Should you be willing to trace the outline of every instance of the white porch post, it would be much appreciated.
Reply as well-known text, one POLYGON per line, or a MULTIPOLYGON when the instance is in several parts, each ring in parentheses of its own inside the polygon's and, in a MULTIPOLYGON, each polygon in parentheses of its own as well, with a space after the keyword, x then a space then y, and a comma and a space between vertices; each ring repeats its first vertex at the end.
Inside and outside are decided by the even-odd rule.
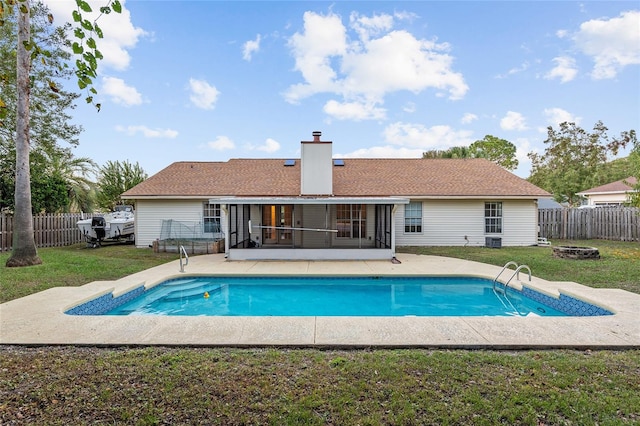
POLYGON ((223 232, 224 236, 225 246, 225 251, 226 257, 229 257, 229 247, 230 243, 229 239, 230 231, 230 221, 228 208, 226 204, 221 204, 221 209, 223 212, 225 216, 226 220, 226 232, 223 232))
POLYGON ((395 231, 395 215, 398 205, 394 204, 392 211, 391 218, 391 248, 392 256, 394 257, 396 256, 396 252, 395 231))

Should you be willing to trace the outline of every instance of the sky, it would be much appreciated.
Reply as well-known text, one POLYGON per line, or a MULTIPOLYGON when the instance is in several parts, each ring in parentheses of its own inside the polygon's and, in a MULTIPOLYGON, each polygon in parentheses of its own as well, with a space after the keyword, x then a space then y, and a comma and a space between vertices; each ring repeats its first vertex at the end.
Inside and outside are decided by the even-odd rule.
MULTIPOLYGON (((105 35, 97 44, 103 55, 96 84, 101 111, 79 99, 77 108, 72 111, 73 122, 83 127, 79 146, 72 150, 77 157, 89 157, 101 165, 109 161, 138 163, 150 176, 177 161, 226 161, 232 158, 299 158, 301 140, 313 140, 312 131, 322 131, 322 141, 333 141, 334 157, 418 158, 428 150, 467 146, 489 134, 515 144, 520 165, 514 173, 526 179, 530 174, 529 152, 544 153, 548 127, 570 120, 589 132, 597 121, 603 122, 612 138, 629 129, 640 130, 640 3, 636 1, 469 1, 204 1, 123 0, 124 12, 102 16, 97 20, 105 35)), ((58 23, 70 21, 74 3, 64 0, 45 0, 58 23)), ((88 2, 97 10, 105 1, 88 2)), ((66 88, 78 91, 75 81, 66 88)))

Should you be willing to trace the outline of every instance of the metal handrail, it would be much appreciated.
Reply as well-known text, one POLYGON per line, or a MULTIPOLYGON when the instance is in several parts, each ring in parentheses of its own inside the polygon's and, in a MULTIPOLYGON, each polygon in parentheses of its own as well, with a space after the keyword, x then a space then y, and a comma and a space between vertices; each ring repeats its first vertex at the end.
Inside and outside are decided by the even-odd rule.
POLYGON ((514 267, 518 268, 518 264, 514 261, 510 261, 506 263, 498 275, 494 278, 493 283, 493 290, 495 291, 497 281, 500 275, 511 265, 516 266, 514 267))
POLYGON ((187 253, 186 250, 183 245, 179 245, 180 259, 180 272, 183 273, 184 271, 184 266, 188 266, 189 258, 187 253), (183 266, 183 263, 183 255, 184 253, 185 262, 183 266))
POLYGON ((526 265, 521 265, 519 266, 518 266, 514 273, 505 284, 505 291, 509 284, 509 283, 513 277, 517 275, 517 279, 519 280, 519 273, 521 269, 526 268, 528 272, 529 277, 529 281, 531 281, 531 273, 530 268, 526 265))
POLYGON ((529 277, 529 281, 531 281, 531 272, 530 268, 526 265, 522 265, 518 266, 517 262, 511 261, 506 263, 503 268, 493 281, 493 291, 505 308, 507 307, 500 298, 496 289, 496 284, 499 277, 511 264, 517 267, 511 276, 504 285, 502 292, 506 300, 514 311, 520 315, 518 311, 508 298, 507 294, 507 290, 509 283, 516 275, 519 281, 519 274, 520 270, 525 269, 528 271, 529 277))

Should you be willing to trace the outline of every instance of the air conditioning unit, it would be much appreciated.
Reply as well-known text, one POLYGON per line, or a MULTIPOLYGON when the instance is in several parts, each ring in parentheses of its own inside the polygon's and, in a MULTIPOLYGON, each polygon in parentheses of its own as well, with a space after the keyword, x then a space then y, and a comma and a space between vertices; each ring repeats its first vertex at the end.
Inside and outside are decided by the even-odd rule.
POLYGON ((485 246, 489 248, 501 248, 501 244, 502 240, 500 237, 486 237, 485 240, 485 246))

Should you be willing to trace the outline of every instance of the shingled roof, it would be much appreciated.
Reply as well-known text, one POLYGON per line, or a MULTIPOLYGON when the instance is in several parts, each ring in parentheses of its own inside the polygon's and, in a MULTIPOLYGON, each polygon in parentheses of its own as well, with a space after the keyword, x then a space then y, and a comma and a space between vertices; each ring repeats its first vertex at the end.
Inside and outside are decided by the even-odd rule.
MULTIPOLYGON (((550 197, 549 193, 485 159, 356 159, 346 158, 343 166, 333 166, 333 197, 390 197, 394 196, 434 198, 473 198, 480 197, 535 198, 550 197)), ((121 195, 127 199, 150 198, 186 198, 228 196, 247 197, 299 197, 301 192, 300 177, 300 160, 296 158, 294 166, 285 166, 285 159, 232 159, 226 162, 176 162, 121 195)))
POLYGON ((610 183, 596 187, 581 192, 578 194, 589 194, 612 193, 623 193, 629 191, 633 189, 631 185, 636 185, 637 181, 636 177, 628 177, 628 178, 620 180, 610 183))

